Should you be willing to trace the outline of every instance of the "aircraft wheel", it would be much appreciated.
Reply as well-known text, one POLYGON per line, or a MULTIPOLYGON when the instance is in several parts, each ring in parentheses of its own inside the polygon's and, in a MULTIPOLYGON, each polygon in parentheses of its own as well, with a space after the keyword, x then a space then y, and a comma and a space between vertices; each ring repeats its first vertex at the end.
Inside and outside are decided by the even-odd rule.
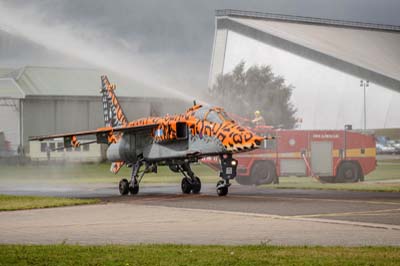
POLYGON ((192 188, 192 186, 189 180, 187 179, 189 178, 184 177, 181 182, 181 188, 183 193, 185 194, 189 194, 191 192, 192 188))
POLYGON ((130 194, 134 195, 138 194, 139 190, 139 185, 136 181, 134 185, 135 186, 129 186, 129 190, 130 194))
POLYGON ((226 196, 228 193, 228 187, 225 186, 221 187, 219 186, 225 183, 223 182, 225 181, 221 180, 217 183, 217 192, 218 196, 226 196))
POLYGON ((129 183, 127 179, 121 179, 119 183, 119 191, 121 195, 127 195, 129 192, 129 183))
POLYGON ((201 182, 200 178, 196 176, 195 179, 195 181, 196 183, 192 185, 192 190, 193 194, 199 194, 201 190, 201 182))

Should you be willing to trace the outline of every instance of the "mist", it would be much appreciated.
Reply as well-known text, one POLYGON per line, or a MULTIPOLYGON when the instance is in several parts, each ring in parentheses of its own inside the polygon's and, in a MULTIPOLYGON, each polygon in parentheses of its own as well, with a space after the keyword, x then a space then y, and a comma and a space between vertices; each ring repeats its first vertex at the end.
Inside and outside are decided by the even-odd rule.
POLYGON ((150 85, 178 89, 177 95, 192 100, 206 92, 214 34, 214 9, 232 8, 245 10, 358 21, 376 23, 400 25, 400 18, 398 14, 400 3, 394 0, 375 1, 371 0, 339 0, 334 2, 325 0, 285 0, 281 1, 237 0, 195 1, 123 0, 115 1, 97 0, 69 1, 57 0, 25 1, 21 0, 7 1, 0 1, 0 29, 5 30, 10 34, 0 34, 1 57, 0 62, 4 66, 20 67, 27 64, 57 66, 94 66, 102 68, 116 69, 117 73, 126 74, 132 78, 150 85), (23 37, 16 37, 16 33, 23 37))
POLYGON ((135 43, 126 41, 122 38, 113 38, 106 33, 95 29, 80 27, 70 24, 62 22, 55 24, 50 24, 39 10, 32 6, 23 10, 19 10, 12 8, 8 8, 0 3, 0 26, 3 31, 41 46, 47 49, 51 52, 59 52, 72 62, 77 62, 82 61, 84 66, 92 66, 103 69, 107 69, 143 83, 151 87, 160 88, 169 92, 178 98, 186 100, 191 100, 195 97, 183 89, 174 89, 175 85, 173 81, 159 71, 154 71, 163 59, 157 57, 147 56, 144 58, 138 51, 135 43))
POLYGON ((400 18, 397 13, 400 8, 400 2, 392 0, 378 1, 366 0, 341 0, 333 2, 329 1, 311 0, 299 1, 291 0, 275 1, 243 0, 189 1, 172 0, 167 2, 156 0, 143 1, 139 0, 122 0, 110 2, 105 0, 94 1, 90 0, 71 2, 59 0, 28 1, 17 0, 13 1, 0 1, 0 62, 2 66, 20 67, 28 64, 56 66, 93 67, 109 70, 152 87, 160 88, 169 92, 174 96, 190 102, 195 99, 201 102, 214 102, 207 95, 208 78, 214 35, 214 9, 228 8, 302 16, 307 16, 386 24, 400 25, 400 18))

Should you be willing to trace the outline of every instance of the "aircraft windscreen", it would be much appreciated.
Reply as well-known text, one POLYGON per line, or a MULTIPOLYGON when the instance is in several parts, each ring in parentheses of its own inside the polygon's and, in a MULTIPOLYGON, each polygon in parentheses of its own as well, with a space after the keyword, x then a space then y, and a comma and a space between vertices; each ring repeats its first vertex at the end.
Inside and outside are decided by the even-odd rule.
POLYGON ((225 121, 235 121, 224 111, 220 111, 220 113, 219 111, 220 115, 224 120, 225 121))
POLYGON ((204 120, 215 123, 221 123, 225 121, 233 121, 233 120, 225 111, 218 109, 217 110, 213 109, 201 108, 194 113, 194 115, 197 119, 204 120))
POLYGON ((194 115, 197 119, 202 120, 203 120, 205 115, 208 111, 210 109, 207 109, 203 107, 204 108, 201 108, 194 113, 194 115))
POLYGON ((206 118, 207 121, 214 123, 222 123, 222 120, 216 111, 212 110, 208 113, 208 114, 206 118))

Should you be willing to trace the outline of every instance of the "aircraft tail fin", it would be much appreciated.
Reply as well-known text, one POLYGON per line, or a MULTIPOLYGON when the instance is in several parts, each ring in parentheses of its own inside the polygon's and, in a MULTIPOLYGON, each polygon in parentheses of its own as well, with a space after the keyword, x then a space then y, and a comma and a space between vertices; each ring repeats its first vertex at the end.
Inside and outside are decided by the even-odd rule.
POLYGON ((117 127, 120 126, 126 126, 128 123, 128 121, 119 102, 115 93, 116 85, 110 83, 106 75, 101 75, 101 91, 102 97, 103 111, 105 126, 117 127))

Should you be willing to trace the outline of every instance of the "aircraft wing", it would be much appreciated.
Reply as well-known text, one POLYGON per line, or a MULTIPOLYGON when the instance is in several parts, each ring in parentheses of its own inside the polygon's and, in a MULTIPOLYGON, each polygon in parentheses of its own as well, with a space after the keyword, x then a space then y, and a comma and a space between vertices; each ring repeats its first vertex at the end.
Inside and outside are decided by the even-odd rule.
POLYGON ((143 131, 147 131, 157 127, 159 124, 147 124, 149 125, 133 126, 109 127, 100 128, 96 130, 76 132, 70 133, 50 135, 39 136, 35 136, 29 137, 29 141, 42 141, 47 139, 64 138, 64 147, 73 147, 79 145, 77 141, 77 137, 81 136, 92 135, 96 135, 96 143, 103 143, 108 144, 113 142, 114 133, 131 133, 143 131))

